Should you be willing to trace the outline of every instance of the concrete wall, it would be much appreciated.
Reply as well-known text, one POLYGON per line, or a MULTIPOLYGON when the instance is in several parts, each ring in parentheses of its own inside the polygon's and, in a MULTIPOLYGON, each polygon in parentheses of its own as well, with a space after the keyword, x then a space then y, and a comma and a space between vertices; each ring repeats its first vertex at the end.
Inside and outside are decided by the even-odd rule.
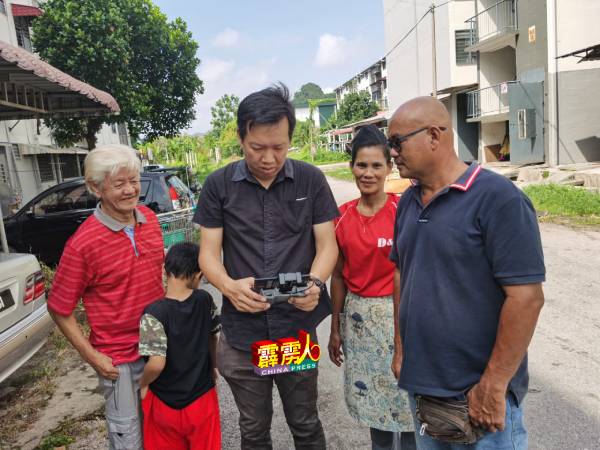
POLYGON ((480 71, 479 84, 480 88, 491 86, 507 81, 511 81, 515 79, 515 50, 511 47, 505 47, 494 52, 479 54, 479 63, 480 71))
POLYGON ((558 98, 559 112, 558 116, 559 130, 559 164, 568 164, 595 161, 600 161, 600 68, 585 70, 558 72, 558 98))
POLYGON ((518 4, 517 15, 519 34, 517 39, 516 58, 516 66, 517 74, 540 68, 546 71, 548 62, 547 47, 547 30, 546 0, 520 0, 516 3, 518 4), (535 42, 529 42, 529 28, 535 25, 535 31, 536 37, 535 42))
POLYGON ((452 85, 456 86, 474 84, 478 82, 477 67, 477 62, 467 65, 456 65, 456 54, 455 31, 470 29, 470 25, 464 22, 475 15, 475 2, 472 0, 457 0, 448 4, 450 20, 447 39, 449 43, 448 54, 450 71, 452 79, 452 85))
MULTIPOLYGON (((384 0, 384 20, 386 53, 392 51, 387 57, 389 111, 392 111, 405 101, 419 95, 430 95, 433 90, 432 63, 432 23, 431 14, 427 15, 416 28, 400 45, 396 46, 400 40, 428 10, 431 4, 431 0, 384 0)), ((474 14, 474 0, 458 0, 437 8, 435 13, 436 33, 437 91, 478 82, 477 81, 476 65, 456 66, 455 43, 455 30, 467 29, 468 25, 463 22, 474 14)))
MULTIPOLYGON (((558 123, 549 125, 558 127, 558 164, 567 164, 600 161, 600 61, 579 62, 579 58, 569 57, 556 60, 553 69, 557 71, 557 105, 549 105, 549 107, 558 107, 558 123)), ((596 0, 556 0, 556 54, 559 56, 591 46, 600 44, 600 27, 597 22, 600 15, 600 2, 596 0)))
POLYGON ((431 39, 430 18, 425 18, 420 24, 402 43, 395 47, 406 33, 429 8, 431 2, 426 0, 411 0, 402 2, 398 0, 384 0, 384 21, 386 54, 394 48, 387 57, 389 111, 393 111, 404 102, 416 96, 429 95, 432 89, 431 72, 431 39))

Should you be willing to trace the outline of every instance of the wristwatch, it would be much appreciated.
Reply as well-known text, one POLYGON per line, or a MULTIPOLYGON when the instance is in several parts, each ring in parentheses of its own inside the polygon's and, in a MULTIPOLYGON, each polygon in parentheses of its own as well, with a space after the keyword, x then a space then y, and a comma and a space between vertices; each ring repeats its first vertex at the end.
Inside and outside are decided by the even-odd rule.
POLYGON ((320 280, 320 279, 316 277, 311 275, 311 279, 316 286, 318 286, 321 292, 325 291, 326 287, 325 283, 320 280))

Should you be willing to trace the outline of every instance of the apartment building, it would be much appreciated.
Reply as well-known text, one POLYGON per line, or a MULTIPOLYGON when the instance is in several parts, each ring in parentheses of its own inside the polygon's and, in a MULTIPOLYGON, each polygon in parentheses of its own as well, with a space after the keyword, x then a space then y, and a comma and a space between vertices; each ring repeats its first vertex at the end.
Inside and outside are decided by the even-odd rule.
MULTIPOLYGON (((65 180, 82 175, 83 160, 88 152, 87 146, 83 141, 70 148, 58 148, 41 119, 20 118, 19 114, 7 112, 0 116, 0 196, 2 200, 4 215, 20 206, 45 189, 65 180)), ((30 0, 0 0, 0 41, 31 53, 31 22, 34 17, 43 14, 38 2, 30 0)), ((21 78, 27 75, 14 73, 14 66, 0 58, 0 82, 4 86, 1 91, 3 98, 11 88, 15 94, 13 103, 27 98, 26 84, 21 78), (25 92, 24 98, 19 92, 25 92)), ((125 124, 104 125, 97 137, 97 144, 112 143, 131 144, 125 124)), ((20 105, 31 113, 33 105, 20 105)), ((40 90, 38 99, 44 94, 40 90)), ((22 113, 30 117, 36 115, 22 113)))
POLYGON ((384 20, 386 57, 388 68, 389 116, 399 106, 406 101, 417 96, 426 96, 435 94, 444 103, 451 114, 454 128, 455 146, 461 158, 466 161, 477 160, 479 132, 477 124, 470 123, 467 116, 468 100, 467 92, 477 86, 477 53, 466 52, 466 48, 471 42, 471 28, 465 21, 475 14, 475 5, 473 0, 458 0, 449 2, 432 10, 430 0, 384 0, 384 20))
POLYGON ((384 0, 388 80, 391 111, 405 100, 418 95, 430 95, 435 91, 451 112, 456 136, 455 144, 460 157, 465 160, 476 159, 482 162, 505 160, 515 164, 545 163, 552 166, 600 161, 600 31, 596 21, 600 15, 600 2, 593 0, 457 0, 439 3, 432 13, 430 1, 412 1, 384 0), (432 45, 435 20, 435 47, 432 45))
POLYGON ((382 58, 341 85, 334 90, 336 97, 337 106, 339 107, 340 103, 347 94, 355 92, 367 91, 373 100, 378 104, 381 111, 388 111, 388 105, 387 74, 386 59, 382 58))

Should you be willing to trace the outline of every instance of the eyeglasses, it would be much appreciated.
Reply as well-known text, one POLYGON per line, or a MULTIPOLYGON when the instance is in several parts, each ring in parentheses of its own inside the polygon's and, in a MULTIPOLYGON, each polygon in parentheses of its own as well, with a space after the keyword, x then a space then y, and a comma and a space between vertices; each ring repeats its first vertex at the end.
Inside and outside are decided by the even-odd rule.
POLYGON ((388 145, 393 149, 400 152, 402 147, 402 143, 412 136, 413 136, 423 131, 428 130, 431 128, 437 128, 444 132, 447 128, 446 127, 430 126, 426 126, 411 132, 404 135, 395 134, 389 137, 388 141, 388 145))

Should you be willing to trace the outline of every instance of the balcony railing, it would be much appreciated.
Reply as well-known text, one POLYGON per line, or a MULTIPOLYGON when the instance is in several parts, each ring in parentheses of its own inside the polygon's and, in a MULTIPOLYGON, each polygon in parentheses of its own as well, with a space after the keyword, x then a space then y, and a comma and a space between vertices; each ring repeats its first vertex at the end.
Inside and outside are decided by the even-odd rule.
POLYGON ((504 114, 509 112, 509 85, 517 82, 513 81, 508 81, 499 84, 474 91, 468 92, 468 102, 467 113, 468 119, 477 119, 489 116, 504 114))
POLYGON ((470 45, 475 45, 482 41, 504 34, 517 31, 518 27, 517 20, 516 0, 502 0, 492 6, 485 9, 475 16, 465 21, 470 24, 472 40, 470 45))

